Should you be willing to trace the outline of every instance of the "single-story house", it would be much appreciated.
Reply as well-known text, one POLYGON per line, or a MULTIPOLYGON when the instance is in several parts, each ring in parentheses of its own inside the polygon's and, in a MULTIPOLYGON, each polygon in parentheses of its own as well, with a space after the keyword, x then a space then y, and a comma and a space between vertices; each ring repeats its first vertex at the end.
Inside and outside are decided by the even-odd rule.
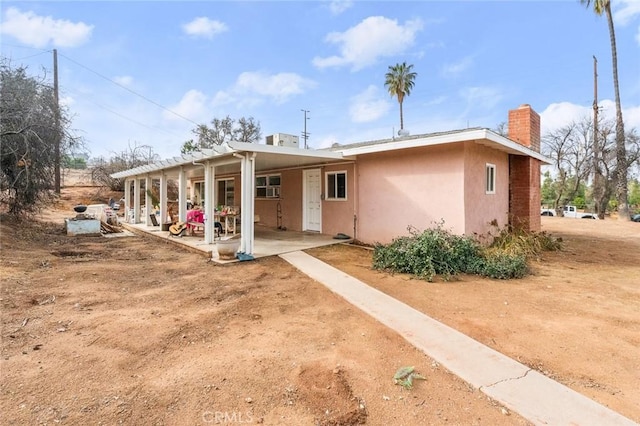
MULTIPOLYGON (((125 196, 128 219, 135 223, 146 223, 148 215, 142 215, 142 203, 151 207, 151 197, 143 188, 152 188, 154 178, 160 182, 160 217, 167 218, 167 185, 170 179, 176 180, 178 189, 177 212, 179 220, 185 221, 188 201, 203 205, 205 218, 216 217, 216 206, 237 206, 242 252, 252 254, 256 217, 262 226, 335 235, 341 233, 367 244, 390 242, 393 238, 407 234, 408 227, 424 229, 440 224, 458 234, 486 234, 494 224, 501 227, 511 224, 535 231, 540 230, 540 165, 551 161, 540 153, 540 116, 527 104, 509 112, 508 138, 484 127, 335 146, 328 149, 316 150, 285 146, 234 142, 113 174, 113 177, 126 179, 125 196)), ((213 221, 206 219, 204 229, 205 242, 211 244, 214 239, 213 221)))

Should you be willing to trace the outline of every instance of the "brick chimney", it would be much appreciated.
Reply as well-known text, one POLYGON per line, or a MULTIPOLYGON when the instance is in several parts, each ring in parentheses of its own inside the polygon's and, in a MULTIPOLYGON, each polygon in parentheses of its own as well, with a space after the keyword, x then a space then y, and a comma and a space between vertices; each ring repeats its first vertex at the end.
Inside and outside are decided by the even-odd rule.
MULTIPOLYGON (((540 161, 529 156, 509 154, 509 161, 510 174, 509 197, 510 210, 509 215, 511 225, 530 231, 541 231, 541 218, 540 214, 541 198, 540 188, 541 184, 540 169, 540 161)), ((515 109, 509 111, 508 132, 508 138, 536 152, 540 152, 540 116, 526 103, 515 109)))
POLYGON ((509 111, 508 118, 508 138, 540 153, 540 116, 528 104, 524 104, 515 109, 509 111))

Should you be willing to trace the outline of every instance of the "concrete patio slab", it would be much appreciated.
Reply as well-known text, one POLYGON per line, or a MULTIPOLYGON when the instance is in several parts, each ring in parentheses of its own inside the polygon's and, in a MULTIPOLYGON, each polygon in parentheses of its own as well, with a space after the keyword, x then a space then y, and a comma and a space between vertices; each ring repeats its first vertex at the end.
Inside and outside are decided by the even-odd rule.
MULTIPOLYGON (((272 256, 293 251, 305 250, 326 245, 336 244, 345 242, 345 240, 338 240, 328 235, 310 232, 284 231, 256 225, 254 237, 254 250, 252 254, 254 258, 272 256)), ((215 244, 206 243, 202 235, 186 235, 179 237, 169 237, 169 231, 161 231, 159 227, 143 224, 133 224, 123 223, 122 225, 129 231, 145 233, 166 243, 176 244, 205 256, 221 264, 237 262, 239 260, 219 260, 215 244)), ((230 234, 222 238, 227 238, 233 236, 230 234)))
POLYGON ((409 342, 465 381, 535 424, 544 425, 607 425, 630 426, 636 423, 612 410, 453 329, 335 268, 301 251, 279 255, 285 260, 313 279, 323 284, 328 288, 385 325, 396 331, 409 342))

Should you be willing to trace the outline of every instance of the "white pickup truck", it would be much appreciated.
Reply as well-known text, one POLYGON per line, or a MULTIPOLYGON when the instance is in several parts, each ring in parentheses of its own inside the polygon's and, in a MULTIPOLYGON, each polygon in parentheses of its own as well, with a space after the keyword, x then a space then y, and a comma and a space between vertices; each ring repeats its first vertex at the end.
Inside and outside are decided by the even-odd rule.
MULTIPOLYGON (((576 218, 589 219, 598 219, 597 214, 589 212, 579 212, 575 206, 569 205, 563 207, 561 214, 562 217, 576 218)), ((546 209, 542 208, 541 211, 541 216, 557 216, 556 210, 552 209, 546 209)))

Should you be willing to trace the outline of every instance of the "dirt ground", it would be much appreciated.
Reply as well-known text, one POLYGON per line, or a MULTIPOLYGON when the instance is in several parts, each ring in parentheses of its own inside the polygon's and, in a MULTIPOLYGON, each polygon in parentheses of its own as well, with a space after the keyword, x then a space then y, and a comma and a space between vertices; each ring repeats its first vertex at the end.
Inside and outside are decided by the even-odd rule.
MULTIPOLYGON (((190 425, 223 424, 311 425, 523 424, 528 422, 472 388, 389 330, 276 257, 222 266, 148 236, 106 238, 65 236, 63 221, 79 198, 110 197, 109 192, 94 196, 95 188, 64 188, 62 200, 45 216, 48 222, 21 224, 0 222, 1 272, 0 414, 3 424, 73 424, 190 425), (399 367, 412 365, 427 378, 408 390, 393 384, 392 376, 399 367)), ((518 281, 494 281, 465 276, 454 282, 432 284, 370 270, 370 251, 342 245, 311 251, 315 255, 444 322, 562 382, 634 420, 640 421, 639 365, 640 327, 640 224, 544 218, 543 227, 564 237, 566 250, 546 255, 533 265, 534 276, 518 281)))
POLYGON ((355 247, 333 247, 314 249, 310 253, 436 319, 511 357, 640 423, 640 274, 640 223, 624 222, 613 219, 601 221, 550 217, 542 217, 542 230, 563 239, 564 249, 559 252, 547 252, 531 263, 532 275, 524 279, 504 281, 486 279, 473 276, 462 276, 453 281, 429 283, 400 274, 392 275, 371 269, 371 251, 355 247))

